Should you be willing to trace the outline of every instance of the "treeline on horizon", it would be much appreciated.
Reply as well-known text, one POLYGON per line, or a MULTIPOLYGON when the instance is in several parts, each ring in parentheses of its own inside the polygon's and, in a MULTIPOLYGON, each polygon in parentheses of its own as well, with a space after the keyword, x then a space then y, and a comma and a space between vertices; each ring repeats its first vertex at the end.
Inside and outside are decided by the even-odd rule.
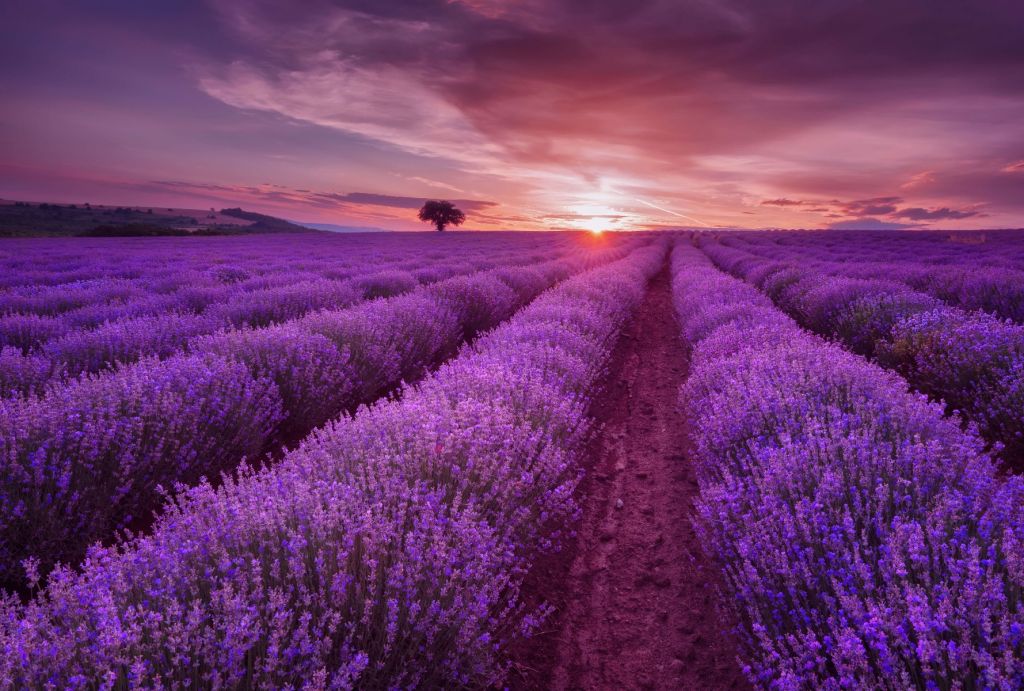
POLYGON ((123 225, 102 225, 76 235, 73 237, 145 237, 168 236, 172 237, 246 235, 253 232, 224 227, 214 228, 200 228, 194 231, 149 224, 132 223, 123 225))
POLYGON ((237 235, 279 233, 304 233, 317 231, 276 217, 235 208, 221 209, 220 214, 249 221, 249 225, 234 225, 214 222, 216 215, 212 208, 207 219, 153 208, 121 207, 95 208, 91 205, 16 202, 12 204, 0 204, 0 237, 125 237, 237 235))

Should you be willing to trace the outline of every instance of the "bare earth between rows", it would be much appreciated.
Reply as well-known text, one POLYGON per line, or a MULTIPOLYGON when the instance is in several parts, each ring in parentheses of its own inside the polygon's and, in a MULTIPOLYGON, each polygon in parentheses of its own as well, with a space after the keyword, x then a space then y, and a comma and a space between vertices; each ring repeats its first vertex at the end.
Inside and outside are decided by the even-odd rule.
POLYGON ((590 410, 601 430, 591 445, 586 479, 579 489, 583 515, 575 545, 539 564, 526 584, 529 599, 550 601, 557 609, 543 630, 515 653, 516 688, 593 689, 733 689, 749 687, 738 666, 729 613, 719 609, 715 596, 717 573, 703 554, 690 520, 699 488, 687 453, 687 421, 675 406, 679 387, 686 377, 687 360, 673 315, 668 268, 653 279, 635 318, 622 335, 611 360, 609 380, 590 410))

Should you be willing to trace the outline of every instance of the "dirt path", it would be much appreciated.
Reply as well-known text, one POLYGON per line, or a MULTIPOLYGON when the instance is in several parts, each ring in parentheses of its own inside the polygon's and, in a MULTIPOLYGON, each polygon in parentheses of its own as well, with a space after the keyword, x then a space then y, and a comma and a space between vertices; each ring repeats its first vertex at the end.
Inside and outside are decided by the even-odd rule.
POLYGON ((703 555, 689 519, 698 488, 686 455, 686 422, 676 408, 677 391, 686 373, 686 354, 679 339, 671 302, 668 269, 655 277, 637 315, 616 349, 606 390, 591 410, 603 430, 593 442, 588 478, 580 489, 584 513, 577 543, 559 557, 539 566, 536 578, 526 584, 536 597, 552 602, 558 610, 547 631, 533 637, 524 651, 516 655, 521 675, 515 685, 520 688, 589 689, 729 689, 749 687, 738 667, 728 616, 715 605, 716 574, 703 555))

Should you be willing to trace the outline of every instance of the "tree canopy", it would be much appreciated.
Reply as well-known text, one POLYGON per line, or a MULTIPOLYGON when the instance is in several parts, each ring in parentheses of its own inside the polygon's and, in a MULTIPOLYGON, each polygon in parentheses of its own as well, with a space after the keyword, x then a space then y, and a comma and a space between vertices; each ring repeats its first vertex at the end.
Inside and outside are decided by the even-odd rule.
POLYGON ((459 226, 465 221, 466 217, 464 213, 456 207, 452 202, 440 200, 430 200, 425 203, 418 213, 418 218, 422 221, 432 223, 438 231, 444 231, 448 225, 459 226))

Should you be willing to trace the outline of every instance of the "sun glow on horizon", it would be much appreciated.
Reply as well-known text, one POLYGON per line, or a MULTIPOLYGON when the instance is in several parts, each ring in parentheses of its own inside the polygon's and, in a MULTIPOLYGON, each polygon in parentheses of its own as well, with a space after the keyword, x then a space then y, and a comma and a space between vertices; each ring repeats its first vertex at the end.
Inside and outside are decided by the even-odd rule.
POLYGON ((595 234, 599 234, 604 231, 620 229, 620 223, 625 216, 623 210, 616 205, 617 199, 606 193, 597 193, 587 196, 591 198, 570 205, 567 210, 572 215, 577 217, 568 223, 582 230, 587 230, 595 234))

